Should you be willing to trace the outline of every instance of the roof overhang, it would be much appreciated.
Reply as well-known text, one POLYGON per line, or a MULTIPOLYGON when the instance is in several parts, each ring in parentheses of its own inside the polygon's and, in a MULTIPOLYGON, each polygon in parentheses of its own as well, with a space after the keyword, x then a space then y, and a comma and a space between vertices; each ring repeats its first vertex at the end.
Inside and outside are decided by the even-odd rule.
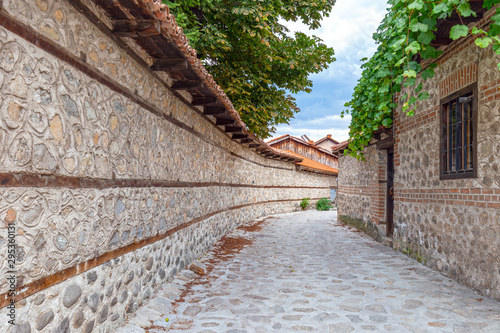
POLYGON ((172 80, 172 84, 170 88, 177 96, 182 97, 179 91, 187 91, 192 97, 190 104, 196 111, 201 113, 216 126, 234 141, 243 144, 247 144, 258 153, 269 158, 284 160, 294 162, 302 160, 290 154, 276 150, 250 132, 240 118, 238 113, 225 93, 216 83, 197 57, 196 51, 189 45, 188 41, 181 28, 177 25, 174 17, 170 12, 168 7, 155 0, 91 0, 102 12, 106 16, 106 20, 101 20, 88 14, 89 9, 83 0, 72 0, 73 5, 82 9, 89 19, 98 20, 97 24, 108 33, 120 38, 126 38, 127 42, 132 41, 148 54, 147 62, 152 71, 166 72, 172 80))

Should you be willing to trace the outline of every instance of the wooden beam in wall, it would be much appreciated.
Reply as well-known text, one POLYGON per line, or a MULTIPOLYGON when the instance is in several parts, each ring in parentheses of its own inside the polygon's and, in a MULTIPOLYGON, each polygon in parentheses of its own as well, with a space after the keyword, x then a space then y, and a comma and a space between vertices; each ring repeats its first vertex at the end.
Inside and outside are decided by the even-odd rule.
POLYGON ((177 57, 179 58, 166 58, 156 59, 151 67, 152 70, 157 71, 169 71, 169 72, 182 70, 184 69, 188 69, 188 63, 186 59, 182 57, 177 57))
POLYGON ((254 149, 252 148, 256 148, 260 146, 260 144, 255 143, 251 143, 250 145, 249 143, 249 148, 254 149))
POLYGON ((112 30, 115 35, 121 37, 145 37, 149 36, 158 35, 161 33, 161 26, 159 20, 151 19, 122 19, 118 20, 112 20, 112 30))
POLYGON ((253 142, 253 140, 249 138, 244 138, 242 139, 241 139, 240 143, 245 144, 243 143, 248 143, 253 142))
POLYGON ((243 139, 247 137, 247 135, 246 134, 242 134, 241 132, 241 134, 237 133, 238 134, 233 134, 232 137, 232 139, 243 139))

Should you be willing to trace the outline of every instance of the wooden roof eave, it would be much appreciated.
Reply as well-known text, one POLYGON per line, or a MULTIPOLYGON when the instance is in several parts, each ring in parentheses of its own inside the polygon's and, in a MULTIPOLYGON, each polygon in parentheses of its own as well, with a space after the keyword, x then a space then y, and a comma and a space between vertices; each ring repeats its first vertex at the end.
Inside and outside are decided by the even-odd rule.
POLYGON ((321 174, 336 176, 338 176, 338 172, 329 171, 316 169, 314 168, 298 165, 297 164, 297 168, 300 170, 316 173, 321 174))
MULTIPOLYGON (((91 0, 102 9, 112 24, 111 31, 118 37, 126 37, 130 38, 149 54, 154 60, 150 68, 154 71, 164 71, 173 79, 172 90, 184 90, 192 95, 192 106, 201 107, 204 115, 214 117, 214 125, 220 127, 234 141, 251 145, 254 149, 260 147, 268 148, 273 154, 266 154, 273 158, 296 161, 294 157, 275 151, 267 144, 248 131, 231 102, 222 89, 218 86, 197 57, 196 52, 189 44, 181 28, 177 25, 174 17, 166 6, 155 0, 91 0)), ((259 154, 265 151, 256 149, 259 154)))

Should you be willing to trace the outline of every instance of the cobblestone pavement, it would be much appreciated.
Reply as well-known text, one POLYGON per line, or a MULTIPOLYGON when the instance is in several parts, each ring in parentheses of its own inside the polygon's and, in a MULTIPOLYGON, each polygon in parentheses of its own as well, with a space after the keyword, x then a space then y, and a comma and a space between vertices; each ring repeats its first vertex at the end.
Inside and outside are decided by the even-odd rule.
POLYGON ((183 271, 170 283, 164 286, 158 296, 140 308, 134 317, 130 318, 127 325, 119 329, 119 333, 166 332, 345 332, 500 332, 500 303, 483 296, 397 252, 374 241, 366 235, 336 222, 336 212, 322 212, 311 211, 274 216, 254 227, 237 229, 197 262, 197 266, 206 270, 206 275, 199 275, 187 270, 183 271))

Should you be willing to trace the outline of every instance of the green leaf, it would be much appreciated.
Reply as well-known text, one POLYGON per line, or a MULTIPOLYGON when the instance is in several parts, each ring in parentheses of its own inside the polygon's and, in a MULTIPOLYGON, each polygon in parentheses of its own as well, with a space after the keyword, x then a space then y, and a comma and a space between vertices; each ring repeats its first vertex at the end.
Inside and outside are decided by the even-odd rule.
POLYGON ((430 46, 426 46, 425 49, 423 49, 421 53, 422 59, 427 59, 431 58, 434 59, 438 57, 442 54, 442 51, 438 50, 434 47, 430 46))
POLYGON ((380 93, 385 93, 389 92, 389 85, 384 85, 382 86, 378 89, 379 94, 380 93))
POLYGON ((412 43, 405 48, 405 53, 408 53, 415 54, 422 49, 421 48, 420 44, 416 41, 413 41, 412 43))
POLYGON ((447 12, 449 8, 447 3, 443 1, 436 6, 434 8, 432 12, 433 14, 437 14, 447 12))
POLYGON ((433 78, 435 74, 435 72, 433 68, 432 67, 428 67, 423 71, 422 72, 422 79, 424 79, 424 80, 429 78, 433 78))
POLYGON ((463 37, 467 36, 468 32, 468 27, 465 25, 456 25, 452 27, 450 33, 450 38, 453 40, 455 40, 461 37, 463 37))
POLYGON ((491 9, 491 7, 499 3, 500 3, 500 0, 484 0, 483 7, 489 9, 487 10, 491 9))
POLYGON ((430 31, 427 31, 420 33, 417 40, 423 44, 430 44, 435 37, 434 33, 430 31))
POLYGON ((421 10, 423 8, 424 4, 422 0, 415 0, 410 4, 408 5, 408 9, 413 10, 421 10))
POLYGON ((457 8, 458 12, 464 17, 468 17, 472 15, 476 16, 475 14, 471 9, 470 4, 467 2, 462 2, 457 8))
POLYGON ((389 128, 392 124, 393 123, 392 119, 388 118, 386 118, 382 121, 382 125, 385 127, 389 128))
POLYGON ((403 73, 403 76, 410 78, 415 78, 417 74, 416 71, 415 71, 411 69, 407 70, 406 69, 403 73))
POLYGON ((420 94, 419 92, 418 99, 419 100, 421 101, 429 99, 429 95, 430 96, 428 92, 421 92, 420 94))
POLYGON ((423 20, 423 23, 427 25, 429 28, 428 30, 430 31, 435 27, 437 23, 437 19, 432 17, 428 17, 423 20))
POLYGON ((494 43, 492 46, 493 51, 497 54, 500 54, 500 43, 496 42, 498 43, 494 43))
POLYGON ((420 22, 415 22, 410 25, 410 30, 414 32, 418 32, 418 31, 422 32, 426 32, 430 29, 429 28, 427 25, 420 22))
POLYGON ((475 43, 478 47, 482 48, 485 48, 489 46, 493 41, 490 37, 485 37, 481 38, 477 38, 475 41, 475 43))
POLYGON ((471 33, 474 35, 485 33, 485 31, 481 29, 476 28, 478 27, 473 27, 471 33))

